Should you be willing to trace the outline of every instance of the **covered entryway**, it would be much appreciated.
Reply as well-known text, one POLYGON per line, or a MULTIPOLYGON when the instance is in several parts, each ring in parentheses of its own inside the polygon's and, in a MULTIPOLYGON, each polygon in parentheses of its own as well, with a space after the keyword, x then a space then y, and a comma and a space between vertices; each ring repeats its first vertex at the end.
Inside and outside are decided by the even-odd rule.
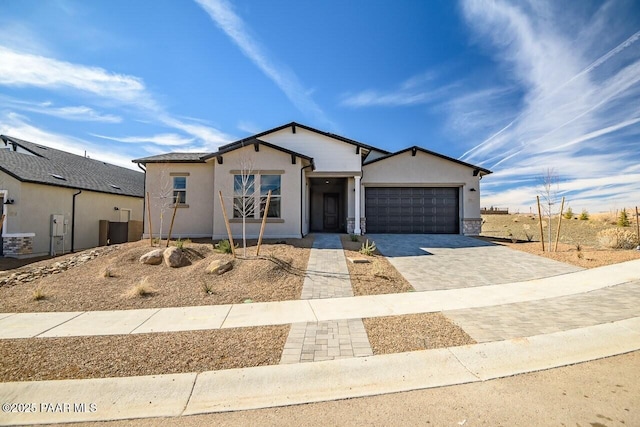
POLYGON ((459 234, 459 187, 365 187, 365 211, 367 227, 367 233, 394 233, 417 234, 459 234))
POLYGON ((347 178, 338 178, 329 177, 325 178, 310 178, 310 230, 313 232, 343 232, 346 230, 347 182, 347 178))

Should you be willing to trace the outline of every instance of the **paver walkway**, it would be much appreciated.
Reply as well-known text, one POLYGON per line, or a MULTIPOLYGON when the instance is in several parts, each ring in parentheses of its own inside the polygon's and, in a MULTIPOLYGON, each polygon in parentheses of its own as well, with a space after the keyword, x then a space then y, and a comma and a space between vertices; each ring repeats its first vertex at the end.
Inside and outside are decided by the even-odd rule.
MULTIPOLYGON (((361 318, 330 321, 312 322, 302 322, 292 324, 283 352, 280 363, 284 364, 341 359, 343 358, 371 356, 373 353, 361 318)), ((333 234, 319 234, 314 236, 314 242, 310 253, 307 270, 303 286, 301 299, 307 299, 336 298, 353 296, 353 292, 345 256, 339 235, 333 234)))
POLYGON ((559 275, 583 270, 582 268, 469 237, 458 235, 406 235, 372 234, 367 237, 375 242, 380 251, 417 291, 422 291, 464 288, 509 283, 559 275))
POLYGON ((640 316, 640 279, 615 286, 580 294, 540 300, 469 309, 447 311, 443 313, 460 326, 473 338, 478 342, 490 342, 557 332, 623 320, 640 316))

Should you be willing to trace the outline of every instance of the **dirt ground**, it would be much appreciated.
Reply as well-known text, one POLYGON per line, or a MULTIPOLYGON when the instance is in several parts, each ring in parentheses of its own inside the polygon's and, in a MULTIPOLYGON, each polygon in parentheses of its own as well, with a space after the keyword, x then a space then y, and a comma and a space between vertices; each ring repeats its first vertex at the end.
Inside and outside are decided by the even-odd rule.
POLYGON ((363 258, 369 260, 369 263, 353 263, 347 260, 347 264, 352 284, 354 295, 371 295, 408 292, 413 291, 413 287, 406 280, 389 262, 389 261, 376 250, 373 256, 366 256, 360 253, 359 251, 366 239, 359 236, 359 241, 355 242, 347 235, 342 235, 341 239, 346 258, 363 258))
MULTIPOLYGON (((147 241, 136 242, 120 245, 116 250, 58 274, 48 276, 29 283, 0 287, 0 312, 26 312, 106 310, 208 305, 242 303, 248 300, 255 302, 291 300, 300 297, 312 239, 308 237, 304 239, 293 239, 288 243, 265 242, 260 250, 261 259, 255 259, 255 241, 248 249, 249 259, 236 259, 232 270, 220 276, 206 274, 205 269, 214 259, 231 259, 231 255, 218 253, 211 243, 188 243, 183 247, 191 265, 179 268, 170 268, 163 264, 156 266, 144 265, 139 262, 140 256, 152 249, 147 241), (149 296, 140 296, 132 292, 141 284, 149 291, 149 296), (43 299, 35 300, 33 295, 37 290, 44 295, 43 299), (108 268, 111 276, 104 274, 108 268)), ((54 260, 44 260, 21 269, 27 269, 34 266, 53 264, 54 260)))
POLYGON ((640 370, 640 351, 571 366, 483 382, 368 397, 275 408, 174 418, 157 418, 111 422, 72 424, 68 426, 135 427, 163 426, 197 427, 214 425, 235 426, 362 426, 462 426, 466 427, 489 426, 561 426, 604 427, 640 425, 640 380, 637 374, 640 370))
MULTIPOLYGON (((591 219, 585 221, 577 219, 563 219, 561 223, 561 230, 557 251, 549 252, 547 221, 543 219, 545 242, 545 249, 543 253, 540 238, 539 224, 537 216, 520 214, 508 215, 483 215, 484 222, 481 237, 489 241, 523 251, 579 266, 585 268, 591 268, 623 262, 640 258, 640 251, 634 249, 626 250, 604 248, 600 246, 596 236, 599 231, 611 228, 616 228, 614 214, 591 215, 591 219), (515 244, 512 239, 518 240, 515 244), (511 234, 513 238, 507 236, 511 234)), ((551 224, 554 247, 557 228, 557 216, 551 224)), ((625 228, 634 233, 636 229, 634 226, 625 228)))
POLYGON ((290 326, 274 326, 179 332, 124 335, 0 340, 0 382, 115 377, 195 372, 278 364, 281 356, 290 326))

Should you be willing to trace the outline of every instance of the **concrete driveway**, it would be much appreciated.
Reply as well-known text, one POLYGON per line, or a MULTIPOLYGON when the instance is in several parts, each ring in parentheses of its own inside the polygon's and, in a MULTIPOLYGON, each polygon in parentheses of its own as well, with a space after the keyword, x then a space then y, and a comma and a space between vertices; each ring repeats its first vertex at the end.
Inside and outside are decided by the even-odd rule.
POLYGON ((469 237, 458 235, 425 235, 369 234, 365 237, 375 242, 379 250, 409 282, 417 291, 452 289, 516 282, 564 274, 582 270, 582 268, 530 254, 469 237))

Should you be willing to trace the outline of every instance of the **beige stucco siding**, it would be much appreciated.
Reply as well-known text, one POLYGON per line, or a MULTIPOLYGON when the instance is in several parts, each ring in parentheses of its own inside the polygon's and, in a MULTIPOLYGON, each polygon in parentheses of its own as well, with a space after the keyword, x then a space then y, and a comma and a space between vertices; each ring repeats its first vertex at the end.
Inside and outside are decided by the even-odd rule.
MULTIPOLYGON (((78 190, 54 186, 30 183, 18 183, 19 190, 10 191, 10 197, 15 199, 15 203, 8 207, 7 233, 36 233, 33 242, 33 254, 47 254, 50 250, 50 221, 52 213, 63 215, 66 222, 64 241, 64 252, 71 251, 72 212, 73 196, 78 190)), ((141 221, 143 209, 143 199, 134 197, 108 194, 84 190, 76 197, 75 238, 75 251, 98 246, 99 231, 98 226, 100 220, 119 221, 120 213, 113 208, 131 209, 131 219, 141 221)), ((55 251, 60 254, 63 250, 62 239, 56 239, 55 251)))
POLYGON ((480 199, 479 177, 473 175, 473 169, 469 167, 419 151, 413 157, 411 151, 400 154, 363 166, 363 174, 362 183, 365 189, 362 195, 361 203, 364 208, 364 194, 367 186, 373 187, 378 186, 444 186, 461 188, 460 200, 461 218, 480 218, 480 199), (472 193, 471 188, 477 190, 472 193))
MULTIPOLYGON (((18 215, 19 205, 18 203, 11 205, 2 205, 2 212, 5 216, 5 220, 2 231, 3 235, 9 233, 20 233, 20 228, 21 216, 18 215)), ((3 172, 0 172, 0 188, 6 196, 6 198, 14 199, 17 203, 21 198, 21 184, 19 181, 3 172)))
MULTIPOLYGON (((211 237, 212 229, 214 198, 214 163, 151 163, 146 166, 146 190, 151 196, 151 220, 153 236, 157 238, 160 232, 161 217, 162 213, 162 234, 165 238, 168 234, 174 205, 171 201, 173 196, 173 176, 186 174, 186 205, 178 207, 172 232, 173 238, 200 237, 211 237)), ((145 212, 145 237, 149 234, 148 212, 145 212)))
POLYGON ((263 140, 301 154, 303 154, 314 159, 315 169, 316 172, 359 172, 361 167, 361 155, 356 153, 356 146, 348 143, 344 142, 300 128, 296 128, 296 134, 292 133, 292 129, 289 127, 260 138, 263 140))
MULTIPOLYGON (((227 238, 227 233, 217 191, 222 191, 227 215, 231 222, 231 227, 234 238, 240 238, 242 234, 242 225, 240 219, 233 219, 233 176, 241 170, 243 161, 249 161, 256 178, 256 193, 260 192, 260 174, 276 174, 281 176, 281 219, 269 219, 265 229, 265 238, 274 237, 301 237, 301 168, 308 163, 297 157, 294 165, 289 154, 261 145, 256 153, 254 149, 254 145, 246 147, 224 154, 222 164, 215 163, 215 175, 216 189, 214 209, 214 222, 213 239, 227 238)), ((247 236, 253 238, 259 236, 260 224, 259 211, 247 225, 247 236)), ((258 203, 258 195, 255 202, 258 203)))

